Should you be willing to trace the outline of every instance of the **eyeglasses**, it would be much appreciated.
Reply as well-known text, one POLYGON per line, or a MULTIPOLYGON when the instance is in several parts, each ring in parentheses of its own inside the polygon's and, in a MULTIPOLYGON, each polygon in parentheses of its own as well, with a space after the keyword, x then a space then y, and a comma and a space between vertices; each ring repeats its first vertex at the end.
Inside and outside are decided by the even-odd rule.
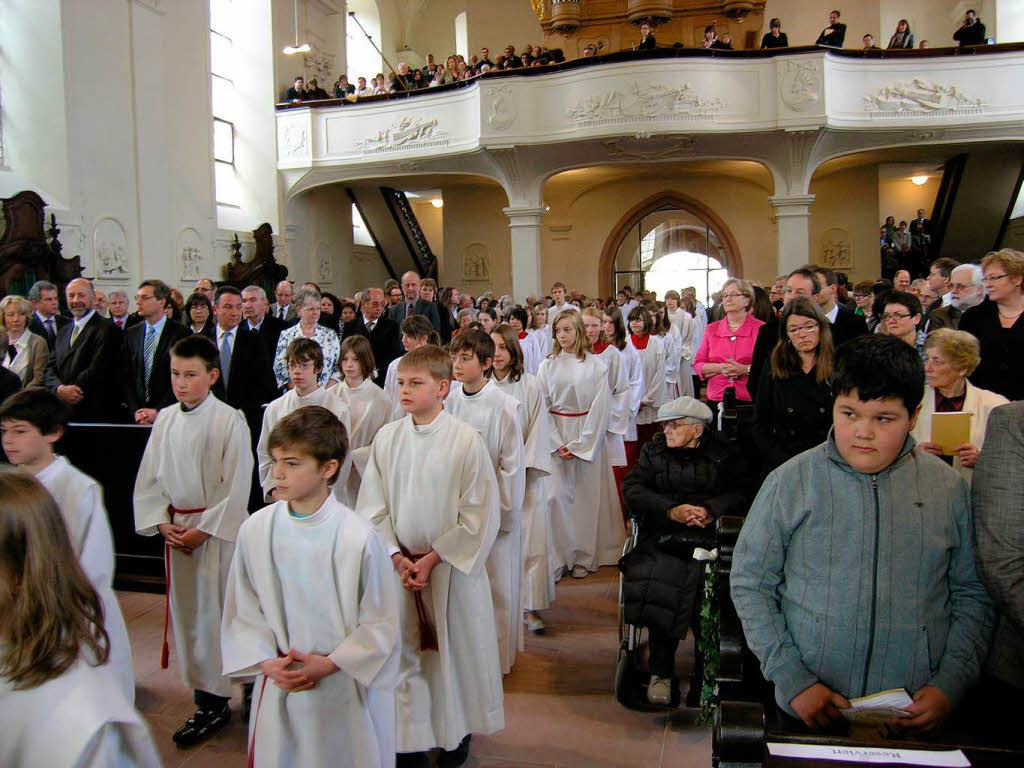
POLYGON ((819 331, 819 326, 816 324, 808 324, 798 327, 787 327, 787 334, 793 336, 804 334, 810 334, 819 331))
POLYGON ((722 293, 722 299, 740 298, 744 295, 740 293, 722 293))
POLYGON ((911 314, 907 313, 886 313, 881 317, 887 322, 891 322, 906 319, 912 316, 911 314))
POLYGON ((983 282, 988 283, 994 282, 1001 279, 1008 277, 1008 274, 1004 274, 998 275, 986 276, 983 278, 983 282))
POLYGON ((287 366, 288 370, 299 370, 303 371, 308 370, 314 370, 314 364, 312 361, 300 362, 293 362, 288 362, 287 366))

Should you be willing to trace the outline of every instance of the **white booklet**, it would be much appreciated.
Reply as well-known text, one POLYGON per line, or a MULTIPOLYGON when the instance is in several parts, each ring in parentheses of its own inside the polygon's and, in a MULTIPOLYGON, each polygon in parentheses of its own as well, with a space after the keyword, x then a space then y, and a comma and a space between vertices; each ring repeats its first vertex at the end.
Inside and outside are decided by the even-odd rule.
POLYGON ((850 700, 851 708, 840 710, 847 719, 854 722, 875 721, 886 721, 895 718, 903 718, 911 716, 904 710, 914 702, 905 689, 900 688, 883 691, 864 697, 850 700))

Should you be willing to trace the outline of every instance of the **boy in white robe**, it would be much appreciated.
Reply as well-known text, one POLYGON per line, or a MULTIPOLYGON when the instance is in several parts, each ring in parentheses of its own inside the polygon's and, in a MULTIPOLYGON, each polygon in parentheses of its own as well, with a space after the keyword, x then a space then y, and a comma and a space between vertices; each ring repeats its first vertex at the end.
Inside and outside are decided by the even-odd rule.
MULTIPOLYGON (((257 449, 257 457, 260 481, 265 500, 276 501, 272 471, 273 462, 270 453, 268 441, 275 426, 283 417, 302 407, 313 405, 325 407, 335 415, 345 428, 347 435, 351 429, 349 409, 347 404, 318 384, 323 365, 323 354, 320 345, 313 339, 299 337, 292 341, 286 349, 287 370, 292 387, 285 394, 268 404, 264 412, 262 427, 257 449)), ((347 504, 355 503, 354 496, 350 501, 346 495, 348 476, 351 469, 351 459, 347 457, 339 471, 339 482, 334 484, 335 492, 341 502, 347 504)))
MULTIPOLYGON (((220 632, 224 596, 237 530, 248 517, 247 506, 253 463, 249 431, 243 413, 218 400, 209 392, 219 375, 219 351, 209 338, 194 335, 180 340, 171 349, 171 382, 178 404, 160 410, 146 447, 134 489, 135 530, 142 535, 162 535, 164 539, 169 604, 177 653, 185 685, 193 689, 197 710, 171 737, 179 746, 191 746, 219 731, 230 719, 231 680, 222 674, 220 632)), ((161 665, 167 667, 166 623, 161 665)))
POLYGON ((226 595, 221 638, 225 675, 256 678, 249 739, 251 765, 370 768, 395 765, 395 675, 398 659, 399 617, 391 563, 374 528, 335 498, 330 486, 338 480, 347 455, 347 434, 333 412, 316 405, 300 408, 281 419, 267 439, 278 502, 255 513, 240 527, 226 595))
POLYGON ((10 462, 35 476, 55 499, 68 530, 73 551, 104 605, 104 622, 110 641, 110 653, 107 668, 111 670, 129 705, 134 704, 135 684, 130 643, 121 609, 113 589, 114 555, 112 533, 103 502, 102 489, 96 481, 70 464, 65 457, 54 455, 54 446, 63 435, 71 415, 68 406, 53 393, 42 388, 30 388, 11 395, 0 408, 0 429, 4 450, 10 462))
POLYGON ((498 389, 490 379, 495 347, 493 339, 482 331, 470 329, 453 339, 449 350, 452 357, 454 381, 445 402, 445 409, 453 416, 472 426, 484 440, 498 481, 501 515, 499 531, 487 561, 503 674, 508 674, 514 664, 517 650, 524 648, 520 584, 522 573, 522 511, 526 479, 524 447, 518 401, 498 389))
POLYGON ((392 559, 402 589, 399 600, 402 630, 402 649, 396 693, 397 745, 401 764, 426 765, 426 750, 442 747, 438 765, 459 766, 468 756, 470 733, 492 733, 504 727, 501 672, 491 595, 485 564, 500 524, 498 485, 486 447, 474 429, 442 410, 452 374, 448 354, 429 344, 405 355, 399 368, 400 402, 409 415, 382 428, 374 441, 360 490, 358 512, 377 528, 392 559))

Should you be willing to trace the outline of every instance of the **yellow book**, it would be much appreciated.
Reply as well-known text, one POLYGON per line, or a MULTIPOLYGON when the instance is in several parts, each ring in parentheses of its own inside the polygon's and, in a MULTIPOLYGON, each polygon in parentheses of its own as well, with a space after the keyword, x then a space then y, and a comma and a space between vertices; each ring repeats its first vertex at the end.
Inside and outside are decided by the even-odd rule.
POLYGON ((970 435, 972 412, 964 411, 962 412, 937 412, 932 414, 932 420, 931 441, 942 446, 943 454, 949 456, 953 455, 956 447, 970 442, 970 435))

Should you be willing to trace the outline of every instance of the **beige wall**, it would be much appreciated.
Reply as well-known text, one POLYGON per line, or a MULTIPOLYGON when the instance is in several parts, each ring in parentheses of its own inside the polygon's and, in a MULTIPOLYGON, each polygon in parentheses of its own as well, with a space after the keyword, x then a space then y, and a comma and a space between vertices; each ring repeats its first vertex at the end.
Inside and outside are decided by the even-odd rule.
POLYGON ((439 272, 442 286, 454 285, 475 296, 489 289, 497 295, 511 292, 511 246, 508 222, 502 210, 508 203, 504 192, 498 185, 482 183, 478 185, 459 185, 443 189, 443 238, 444 256, 440 259, 439 272), (462 270, 466 259, 482 257, 488 266, 489 280, 474 281, 466 279, 462 270))
POLYGON ((845 272, 852 281, 878 278, 880 270, 878 222, 879 197, 878 166, 867 166, 840 171, 811 181, 810 192, 817 197, 811 208, 811 259, 822 263, 823 244, 829 234, 828 240, 844 240, 852 246, 852 267, 836 266, 836 270, 845 272))
POLYGON ((435 208, 429 200, 413 200, 410 204, 429 245, 440 263, 444 250, 444 237, 443 230, 444 208, 435 208))
POLYGON ((877 36, 879 32, 880 10, 881 0, 858 0, 854 3, 831 0, 827 2, 809 2, 805 0, 767 0, 764 12, 764 24, 761 34, 767 32, 768 21, 773 17, 779 17, 782 24, 782 31, 786 33, 791 46, 813 45, 821 31, 828 26, 828 13, 837 7, 841 12, 841 21, 847 25, 847 33, 844 48, 860 48, 862 35, 869 32, 877 36))
POLYGON ((909 221, 916 216, 916 211, 920 208, 924 209, 928 218, 932 218, 932 210, 941 180, 938 175, 930 176, 927 183, 919 187, 915 185, 907 178, 879 178, 879 208, 877 220, 880 226, 888 215, 894 216, 897 223, 901 220, 909 221))

